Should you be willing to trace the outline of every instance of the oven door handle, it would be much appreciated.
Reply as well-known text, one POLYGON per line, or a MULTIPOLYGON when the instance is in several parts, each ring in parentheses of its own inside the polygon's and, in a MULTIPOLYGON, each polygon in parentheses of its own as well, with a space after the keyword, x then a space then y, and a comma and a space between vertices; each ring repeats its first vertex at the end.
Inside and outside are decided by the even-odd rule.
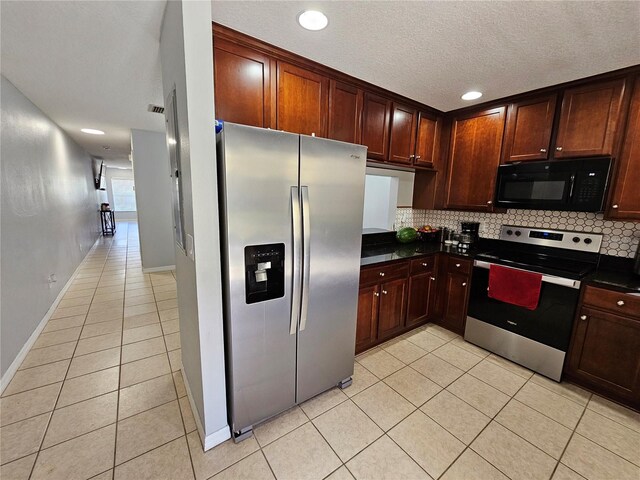
MULTIPOLYGON (((566 278, 542 274, 542 280, 543 282, 557 285, 575 289, 580 289, 581 283, 579 280, 568 279, 566 278)), ((532 271, 528 270, 492 263, 479 260, 474 260, 474 266, 480 268, 489 269, 491 265, 496 265, 503 266, 507 268, 512 268, 516 270, 520 270, 530 272, 532 271)), ((537 273, 536 271, 531 273, 537 273)))

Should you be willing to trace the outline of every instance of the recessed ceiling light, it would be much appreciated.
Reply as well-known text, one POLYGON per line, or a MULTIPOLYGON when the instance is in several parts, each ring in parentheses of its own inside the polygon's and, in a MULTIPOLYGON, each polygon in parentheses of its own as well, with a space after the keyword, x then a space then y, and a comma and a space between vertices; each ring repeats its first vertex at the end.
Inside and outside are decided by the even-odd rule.
POLYGON ((480 98, 483 94, 481 92, 475 91, 469 91, 461 96, 461 99, 466 100, 468 101, 473 100, 480 98))
POLYGON ((322 12, 314 10, 308 10, 299 14, 298 19, 299 24, 304 28, 308 30, 315 31, 321 30, 325 28, 328 23, 328 19, 322 12))
POLYGON ((81 128, 81 132, 94 135, 104 135, 105 133, 105 132, 100 130, 87 128, 83 128, 82 130, 81 128))

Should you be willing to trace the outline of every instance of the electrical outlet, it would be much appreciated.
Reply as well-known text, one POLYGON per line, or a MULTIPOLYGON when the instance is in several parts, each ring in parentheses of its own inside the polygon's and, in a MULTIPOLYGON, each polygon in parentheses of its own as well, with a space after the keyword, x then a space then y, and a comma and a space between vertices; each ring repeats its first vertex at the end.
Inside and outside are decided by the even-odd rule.
POLYGON ((49 285, 50 290, 53 286, 53 284, 57 282, 57 279, 55 273, 53 273, 49 275, 47 280, 49 285))

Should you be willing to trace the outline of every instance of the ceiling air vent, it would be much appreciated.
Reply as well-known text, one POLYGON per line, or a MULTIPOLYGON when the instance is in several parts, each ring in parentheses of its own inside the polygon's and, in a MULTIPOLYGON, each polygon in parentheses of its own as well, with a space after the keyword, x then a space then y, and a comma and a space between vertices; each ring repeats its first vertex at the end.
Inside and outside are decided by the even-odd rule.
POLYGON ((164 107, 156 105, 150 104, 148 106, 148 111, 152 113, 164 114, 164 107))

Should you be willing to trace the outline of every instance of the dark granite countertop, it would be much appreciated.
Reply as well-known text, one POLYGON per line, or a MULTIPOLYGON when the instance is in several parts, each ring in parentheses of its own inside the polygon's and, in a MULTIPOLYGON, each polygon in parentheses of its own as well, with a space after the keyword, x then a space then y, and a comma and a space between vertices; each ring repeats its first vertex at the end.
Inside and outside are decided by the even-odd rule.
POLYGON ((371 265, 399 260, 404 260, 431 254, 442 252, 473 259, 475 255, 484 250, 476 248, 465 250, 455 247, 442 245, 438 242, 431 243, 418 241, 410 244, 393 243, 369 245, 363 245, 361 256, 361 266, 371 265))
POLYGON ((633 259, 627 258, 614 257, 602 254, 597 271, 586 277, 585 282, 588 284, 630 293, 640 293, 640 276, 633 273, 632 269, 633 263, 633 259))

